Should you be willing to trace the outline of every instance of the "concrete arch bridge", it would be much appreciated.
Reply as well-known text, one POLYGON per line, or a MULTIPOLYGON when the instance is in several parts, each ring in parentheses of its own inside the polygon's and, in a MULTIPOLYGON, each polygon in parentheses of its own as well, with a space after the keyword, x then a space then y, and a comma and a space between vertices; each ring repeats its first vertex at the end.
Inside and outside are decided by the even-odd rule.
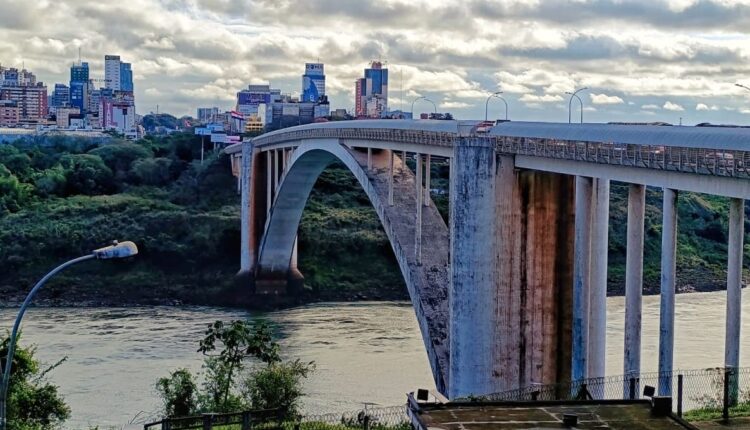
MULTIPOLYGON (((297 229, 308 196, 319 174, 337 159, 354 174, 374 206, 392 246, 415 310, 437 388, 451 398, 492 393, 530 385, 605 376, 606 290, 610 181, 629 182, 626 278, 626 318, 623 372, 634 375, 640 374, 645 186, 664 189, 659 370, 672 370, 677 219, 676 204, 680 190, 731 197, 728 253, 726 366, 739 366, 740 287, 743 250, 744 200, 750 197, 750 129, 671 126, 505 122, 478 133, 477 121, 368 120, 314 124, 275 131, 227 148, 242 197, 242 237, 241 270, 259 294, 285 294, 302 280, 296 254, 297 229), (450 225, 446 225, 432 202, 430 192, 430 165, 438 158, 450 164, 450 225), (414 171, 404 163, 409 156, 416 161, 414 171)), ((660 394, 670 394, 671 382, 659 387, 660 394)))

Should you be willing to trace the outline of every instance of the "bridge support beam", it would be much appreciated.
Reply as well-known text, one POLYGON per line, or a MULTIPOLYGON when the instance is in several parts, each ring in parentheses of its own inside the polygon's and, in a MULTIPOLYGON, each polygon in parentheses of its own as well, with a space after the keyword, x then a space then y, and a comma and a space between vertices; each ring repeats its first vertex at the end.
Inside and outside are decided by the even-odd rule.
POLYGON ((593 184, 593 178, 577 176, 575 191, 575 238, 573 288, 573 313, 572 380, 586 379, 588 375, 589 319, 590 300, 591 244, 593 184))
POLYGON ((415 256, 417 265, 422 265, 422 220, 423 178, 423 174, 422 170, 423 166, 423 155, 418 153, 415 156, 416 163, 415 184, 416 203, 415 236, 415 256))
MULTIPOLYGON (((641 334, 644 237, 645 204, 646 186, 638 184, 630 184, 628 196, 627 234, 626 244, 625 307, 624 352, 623 375, 634 378, 639 378, 641 367, 641 334)), ((630 393, 629 383, 624 383, 624 394, 626 399, 638 397, 639 389, 636 385, 636 393, 630 393)))
POLYGON ((430 205, 431 169, 431 155, 427 154, 425 157, 425 177, 424 196, 424 200, 423 202, 426 207, 430 205))
POLYGON ((260 151, 254 149, 252 143, 246 143, 242 145, 241 178, 241 238, 240 271, 238 275, 243 278, 252 277, 257 261, 257 253, 262 227, 258 225, 257 217, 264 212, 258 213, 259 206, 256 197, 259 191, 260 179, 259 175, 262 170, 260 166, 261 158, 260 151))
POLYGON ((498 391, 498 375, 494 375, 494 351, 497 340, 496 309, 497 294, 493 269, 495 265, 495 196, 494 191, 495 169, 495 149, 489 142, 481 139, 463 138, 455 145, 451 166, 450 191, 450 286, 449 290, 450 334, 450 357, 448 397, 455 398, 473 394, 480 395, 498 391))
POLYGON ((574 181, 572 176, 534 171, 516 170, 513 158, 500 156, 498 163, 495 189, 497 246, 495 279, 497 283, 496 310, 497 339, 495 343, 493 375, 497 375, 500 391, 510 390, 535 384, 549 384, 569 380, 571 371, 572 305, 572 283, 574 224, 574 181))
POLYGON ((664 188, 663 193, 663 210, 661 261, 660 329, 659 344, 659 364, 658 369, 661 374, 659 382, 658 393, 663 396, 671 396, 672 389, 671 373, 673 369, 674 327, 675 305, 676 265, 677 219, 677 191, 672 189, 664 188))
POLYGON ((732 198, 730 204, 728 242, 727 298, 726 309, 725 361, 725 368, 739 368, 741 314, 741 298, 744 238, 744 199, 732 198))
POLYGON ((388 205, 393 207, 394 203, 394 159, 395 155, 392 150, 387 150, 389 160, 388 185, 388 205))
POLYGON ((610 185, 609 180, 598 178, 594 180, 594 201, 591 246, 590 316, 589 325, 588 370, 588 378, 600 378, 605 376, 606 350, 606 335, 607 313, 606 306, 607 286, 608 248, 609 218, 609 207, 610 185))

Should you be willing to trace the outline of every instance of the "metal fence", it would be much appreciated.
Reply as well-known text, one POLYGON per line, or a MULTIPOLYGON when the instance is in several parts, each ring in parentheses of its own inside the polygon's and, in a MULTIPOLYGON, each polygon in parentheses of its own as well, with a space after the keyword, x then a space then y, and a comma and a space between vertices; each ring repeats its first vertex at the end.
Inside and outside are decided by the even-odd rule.
POLYGON ((673 400, 673 410, 678 416, 697 417, 722 417, 726 419, 732 416, 750 415, 750 368, 714 368, 701 370, 678 371, 670 373, 644 373, 639 376, 622 375, 588 379, 571 382, 548 385, 538 385, 474 398, 470 400, 483 401, 573 400, 592 399, 597 400, 636 399, 658 395, 672 396, 673 400))

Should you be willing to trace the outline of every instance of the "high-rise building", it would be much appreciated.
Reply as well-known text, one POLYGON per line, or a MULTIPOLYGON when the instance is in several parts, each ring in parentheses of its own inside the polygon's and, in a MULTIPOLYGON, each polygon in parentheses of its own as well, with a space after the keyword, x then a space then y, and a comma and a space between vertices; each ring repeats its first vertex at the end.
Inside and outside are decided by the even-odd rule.
POLYGON ((378 61, 373 61, 370 68, 364 69, 364 78, 358 79, 356 83, 355 94, 355 104, 356 116, 360 116, 374 118, 380 118, 387 112, 388 84, 388 69, 382 67, 382 63, 378 61))
POLYGON ((258 106, 263 103, 267 104, 271 102, 274 94, 280 94, 280 90, 271 89, 269 85, 249 85, 248 88, 237 93, 237 98, 236 111, 238 112, 247 118, 251 116, 258 116, 258 106))
POLYGON ((119 55, 105 55, 105 88, 110 89, 117 91, 121 90, 121 61, 119 55))
POLYGON ((85 112, 88 107, 89 69, 89 66, 87 62, 83 62, 79 64, 71 66, 70 73, 70 106, 79 108, 81 112, 85 112))
POLYGON ((4 86, 0 87, 0 100, 8 100, 16 102, 19 112, 19 122, 23 124, 37 124, 45 122, 48 112, 47 86, 40 82, 32 86, 25 85, 23 86, 4 86))
POLYGON ((16 101, 8 100, 0 100, 0 126, 14 126, 20 124, 20 109, 16 101))
POLYGON ((302 102, 317 102, 321 97, 325 95, 325 83, 324 64, 320 63, 306 63, 305 68, 305 73, 302 78, 302 102))
POLYGON ((133 75, 132 70, 131 63, 120 63, 120 90, 126 92, 134 92, 133 75))
POLYGON ((50 107, 54 107, 55 108, 69 106, 70 104, 70 88, 64 84, 56 83, 54 89, 52 96, 52 102, 50 107))

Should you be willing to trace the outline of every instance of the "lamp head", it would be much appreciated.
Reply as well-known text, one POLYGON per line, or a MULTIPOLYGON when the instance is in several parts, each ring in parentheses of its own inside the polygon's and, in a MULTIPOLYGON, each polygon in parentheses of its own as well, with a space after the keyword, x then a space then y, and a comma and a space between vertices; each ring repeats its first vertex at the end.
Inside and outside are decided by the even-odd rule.
POLYGON ((93 253, 97 259, 118 259, 130 257, 138 254, 138 249, 134 242, 128 241, 123 242, 113 241, 112 245, 94 250, 93 253))

